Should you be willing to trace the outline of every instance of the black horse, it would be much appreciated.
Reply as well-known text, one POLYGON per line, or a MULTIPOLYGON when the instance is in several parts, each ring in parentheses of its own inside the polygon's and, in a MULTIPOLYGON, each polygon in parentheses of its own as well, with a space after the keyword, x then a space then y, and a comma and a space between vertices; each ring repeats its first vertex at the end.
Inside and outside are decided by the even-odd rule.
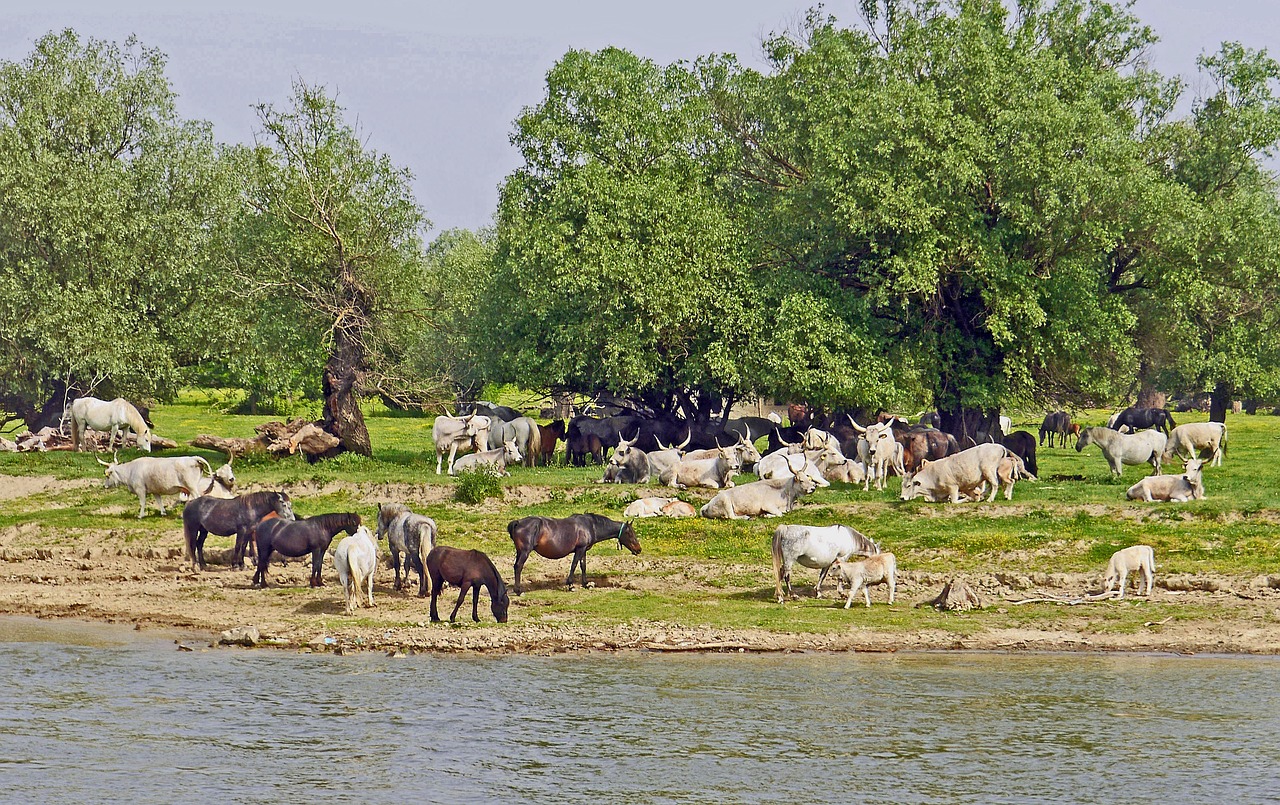
POLYGON ((581 584, 586 587, 585 553, 593 545, 601 541, 617 538, 620 548, 625 547, 635 556, 642 551, 631 522, 618 522, 594 513, 582 513, 563 518, 532 516, 509 522, 508 531, 516 547, 514 592, 517 596, 521 594, 520 577, 522 569, 532 551, 546 558, 557 559, 573 554, 570 570, 565 584, 571 588, 575 568, 581 566, 581 584))
POLYGON ((1162 408, 1143 408, 1129 407, 1120 412, 1109 426, 1115 430, 1120 430, 1122 426, 1128 426, 1131 432, 1154 427, 1160 430, 1167 435, 1176 424, 1168 411, 1162 408))
POLYGON ((1057 439, 1059 448, 1064 446, 1072 424, 1070 416, 1064 409, 1046 414, 1039 429, 1039 445, 1044 447, 1046 436, 1048 437, 1048 446, 1052 448, 1057 439))
POLYGON ((206 539, 210 533, 220 536, 236 535, 231 566, 236 569, 244 568, 244 555, 253 527, 267 515, 273 514, 286 521, 294 520, 290 497, 286 492, 262 491, 225 499, 204 496, 188 502, 183 511, 183 526, 187 553, 192 562, 193 570, 204 570, 206 566, 203 550, 206 539))
POLYGON ((330 513, 292 521, 275 518, 264 519, 253 529, 257 548, 257 569, 253 581, 253 587, 258 588, 267 586, 266 574, 272 552, 276 551, 287 557, 298 557, 310 553, 312 558, 312 570, 308 586, 315 587, 323 586, 321 574, 325 553, 337 533, 344 530, 353 535, 361 523, 360 515, 353 513, 330 513))
POLYGON ((498 623, 505 623, 508 619, 509 599, 506 587, 491 559, 483 552, 476 550, 463 550, 437 544, 427 556, 426 567, 431 579, 432 591, 430 610, 431 622, 439 622, 437 602, 443 583, 447 581, 460 589, 460 595, 448 621, 453 622, 468 593, 472 592, 473 606, 473 621, 479 622, 478 611, 478 599, 481 585, 485 587, 491 600, 491 610, 498 623))

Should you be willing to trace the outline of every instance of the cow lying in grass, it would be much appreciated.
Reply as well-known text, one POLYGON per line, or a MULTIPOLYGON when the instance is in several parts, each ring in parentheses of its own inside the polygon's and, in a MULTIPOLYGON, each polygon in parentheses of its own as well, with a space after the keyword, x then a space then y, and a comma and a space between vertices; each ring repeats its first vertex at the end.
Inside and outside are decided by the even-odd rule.
POLYGON ((1119 598, 1123 598, 1129 572, 1141 573, 1141 578, 1136 578, 1137 591, 1140 595, 1145 581, 1145 595, 1150 596, 1152 590, 1154 577, 1154 551, 1150 546, 1136 545, 1116 551, 1110 559, 1103 580, 1103 591, 1109 593, 1118 586, 1119 598))
POLYGON ((1185 463, 1184 474, 1179 476, 1167 475, 1148 476, 1132 486, 1127 491, 1127 499, 1132 500, 1180 502, 1204 499, 1204 490, 1201 471, 1204 462, 1199 459, 1191 459, 1185 463))
POLYGON ((861 587, 867 608, 871 606, 868 587, 873 585, 884 584, 888 586, 888 604, 893 605, 896 586, 896 559, 893 553, 885 552, 854 562, 849 562, 836 559, 831 566, 831 572, 837 578, 837 593, 843 584, 848 583, 850 587, 844 608, 849 609, 857 592, 861 587))

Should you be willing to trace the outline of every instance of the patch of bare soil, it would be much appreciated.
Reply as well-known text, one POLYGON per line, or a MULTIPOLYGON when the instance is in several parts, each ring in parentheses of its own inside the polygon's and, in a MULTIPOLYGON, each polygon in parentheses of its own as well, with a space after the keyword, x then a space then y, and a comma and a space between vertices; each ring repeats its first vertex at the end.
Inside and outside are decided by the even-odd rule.
MULTIPOLYGON (((849 610, 848 629, 824 634, 788 634, 755 629, 725 629, 644 622, 602 629, 577 623, 574 614, 550 607, 542 596, 513 597, 509 624, 494 624, 486 596, 481 596, 479 625, 471 624, 469 605, 463 604, 457 627, 430 623, 428 601, 415 596, 416 586, 396 592, 384 560, 375 585, 376 609, 360 609, 355 620, 344 616, 341 590, 327 568, 325 588, 305 587, 309 569, 305 561, 274 562, 269 570, 270 589, 251 589, 251 571, 231 571, 224 552, 210 551, 214 563, 203 573, 193 572, 180 547, 131 545, 122 533, 84 535, 56 549, 42 548, 38 525, 28 524, 0 531, 0 612, 58 618, 67 617, 199 630, 215 639, 225 630, 252 625, 260 643, 313 651, 505 651, 543 653, 582 650, 715 651, 887 651, 920 649, 1077 650, 1280 653, 1280 577, 1236 578, 1209 576, 1159 577, 1150 602, 1138 599, 1069 605, 1096 585, 1097 577, 1083 574, 972 573, 962 576, 996 612, 1012 613, 1025 598, 1061 598, 1062 614, 1043 627, 1010 625, 1012 617, 997 617, 991 627, 972 629, 874 629, 859 625, 860 604, 849 610), (1176 601, 1213 608, 1212 617, 1153 617, 1131 632, 1106 631, 1107 616, 1176 601)), ((772 602, 771 569, 706 562, 602 554, 591 557, 591 575, 600 587, 745 596, 772 602), (723 587, 725 578, 757 579, 738 586, 723 587)), ((562 587, 568 563, 533 559, 524 571, 529 590, 555 590, 566 596, 590 596, 595 591, 562 587)), ((905 572, 900 576, 897 607, 907 608, 932 597, 953 574, 905 572)), ((441 615, 447 618, 458 596, 448 589, 440 596, 441 615)), ((812 578, 797 572, 796 592, 810 596, 812 578)), ((876 607, 884 607, 882 589, 872 592, 876 607)), ((972 624, 971 615, 955 615, 957 625, 972 624)))
POLYGON ((72 489, 87 487, 100 483, 100 479, 83 479, 63 480, 50 476, 16 476, 0 475, 0 500, 7 500, 49 492, 60 492, 72 489))

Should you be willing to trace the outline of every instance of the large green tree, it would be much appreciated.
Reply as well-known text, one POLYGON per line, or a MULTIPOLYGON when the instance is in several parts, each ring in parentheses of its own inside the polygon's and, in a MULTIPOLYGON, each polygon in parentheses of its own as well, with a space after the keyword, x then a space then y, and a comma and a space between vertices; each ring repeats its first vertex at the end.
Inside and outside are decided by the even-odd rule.
POLYGON ((237 365, 248 383, 279 371, 300 370, 299 379, 318 385, 324 402, 323 425, 341 441, 340 449, 371 455, 371 444, 359 403, 360 396, 379 394, 403 401, 423 402, 434 390, 406 369, 407 335, 425 315, 422 235, 426 221, 410 190, 410 174, 383 155, 368 149, 357 129, 345 120, 343 108, 321 88, 297 82, 288 107, 257 106, 261 126, 259 146, 236 153, 245 212, 232 236, 231 269, 241 284, 245 307, 255 322, 255 341, 242 343, 237 365))
POLYGON ((211 245, 231 202, 228 175, 206 124, 179 120, 162 55, 131 38, 121 45, 79 37, 70 30, 43 36, 22 62, 0 62, 0 252, 0 409, 24 419, 29 426, 56 420, 67 397, 98 390, 143 397, 169 394, 187 377, 184 370, 220 352, 215 306, 223 291, 221 275, 210 269, 211 245))

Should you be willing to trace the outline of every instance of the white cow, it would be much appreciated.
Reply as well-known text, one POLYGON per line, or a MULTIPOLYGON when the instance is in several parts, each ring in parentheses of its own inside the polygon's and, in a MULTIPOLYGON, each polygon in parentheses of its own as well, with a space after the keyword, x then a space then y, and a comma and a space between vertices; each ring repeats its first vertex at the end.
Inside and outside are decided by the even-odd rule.
POLYGON ((1224 423, 1214 422, 1187 423, 1176 427, 1168 435, 1167 443, 1161 457, 1162 463, 1171 462, 1175 455, 1184 458, 1194 458, 1200 455, 1200 451, 1208 451, 1210 455, 1210 466, 1220 466, 1227 443, 1227 429, 1224 423))
POLYGON ((747 519, 753 516, 778 516, 792 511, 796 499, 803 494, 810 494, 818 487, 807 475, 782 479, 761 480, 721 491, 699 510, 704 518, 723 519, 747 519))
POLYGON ((502 477, 511 475, 506 469, 507 464, 518 464, 521 459, 521 455, 514 439, 505 441, 503 447, 464 455, 452 463, 449 474, 454 476, 459 472, 485 466, 493 467, 502 477))
POLYGON ((1203 460, 1192 458, 1185 463, 1183 476, 1163 475, 1149 476, 1142 479, 1127 490, 1127 498, 1131 500, 1182 502, 1189 500, 1200 500, 1205 497, 1201 471, 1203 460))
POLYGON ((962 493, 976 488, 985 483, 990 487, 988 502, 993 501, 998 490, 1000 462, 1011 453, 1000 444, 984 443, 935 461, 923 460, 917 472, 903 477, 901 499, 906 500, 922 497, 934 502, 948 500, 953 503, 960 502, 962 493))
POLYGON ((139 519, 144 518, 147 494, 154 495, 161 515, 167 513, 162 496, 186 494, 190 498, 199 497, 206 487, 204 471, 212 471, 207 461, 201 456, 182 456, 178 457, 141 457, 122 464, 114 460, 110 463, 98 459, 98 463, 106 467, 104 487, 108 489, 123 485, 139 497, 139 519))
POLYGON ((1140 572, 1141 578, 1136 581, 1138 594, 1142 594, 1143 585, 1145 581, 1146 595, 1150 596, 1153 585, 1155 565, 1153 548, 1146 545, 1136 545, 1116 551, 1110 559, 1103 580, 1104 592, 1110 592, 1118 586, 1119 590, 1119 598, 1123 598, 1128 574, 1132 572, 1140 572))
POLYGON ((437 454, 437 474, 441 474, 443 454, 447 449, 449 456, 448 471, 452 476, 457 451, 471 446, 478 451, 487 449, 488 431, 491 423, 488 416, 472 414, 462 417, 443 415, 436 417, 432 430, 433 440, 437 454))
POLYGON ((676 465, 665 470, 659 477, 660 483, 672 488, 686 488, 690 486, 699 486, 713 488, 730 488, 735 485, 731 478, 740 473, 741 465, 738 452, 734 447, 717 449, 715 458, 709 458, 690 460, 684 457, 676 465))

